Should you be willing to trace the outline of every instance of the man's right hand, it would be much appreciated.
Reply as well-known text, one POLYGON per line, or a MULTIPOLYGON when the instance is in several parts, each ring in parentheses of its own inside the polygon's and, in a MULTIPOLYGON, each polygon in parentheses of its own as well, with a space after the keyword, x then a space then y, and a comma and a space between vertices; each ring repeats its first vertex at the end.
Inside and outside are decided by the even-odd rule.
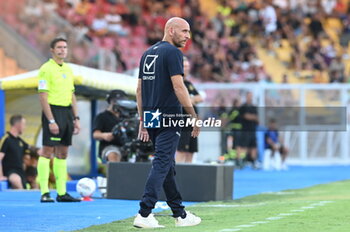
POLYGON ((144 122, 140 121, 139 128, 138 139, 139 139, 144 142, 148 142, 149 140, 149 135, 147 129, 143 127, 143 123, 144 122))
POLYGON ((56 135, 59 134, 59 128, 57 123, 50 123, 49 125, 49 129, 51 133, 56 135))

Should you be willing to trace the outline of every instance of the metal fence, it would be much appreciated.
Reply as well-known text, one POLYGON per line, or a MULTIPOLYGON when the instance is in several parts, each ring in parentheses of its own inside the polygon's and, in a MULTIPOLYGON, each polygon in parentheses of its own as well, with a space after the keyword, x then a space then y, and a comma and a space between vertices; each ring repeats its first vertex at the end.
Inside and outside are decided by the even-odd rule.
MULTIPOLYGON (((294 164, 343 164, 350 163, 349 136, 349 113, 346 111, 350 103, 350 85, 346 84, 272 84, 268 83, 246 84, 197 84, 196 86, 205 97, 205 102, 200 106, 217 108, 222 107, 230 108, 234 99, 240 98, 241 102, 245 102, 245 93, 249 91, 253 93, 254 103, 258 108, 259 115, 258 146, 261 155, 263 148, 264 132, 262 128, 266 128, 268 119, 273 116, 279 123, 284 144, 290 149, 289 158, 288 162, 294 164)), ((197 155, 197 160, 201 162, 205 162, 217 160, 219 155, 223 152, 219 149, 223 143, 220 132, 205 132, 200 135, 199 140, 199 151, 197 155)))

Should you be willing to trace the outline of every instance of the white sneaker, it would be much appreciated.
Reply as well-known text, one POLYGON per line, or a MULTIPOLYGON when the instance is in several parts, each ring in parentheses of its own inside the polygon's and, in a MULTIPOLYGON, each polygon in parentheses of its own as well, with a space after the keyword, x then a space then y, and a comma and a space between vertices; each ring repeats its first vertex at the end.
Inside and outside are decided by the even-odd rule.
POLYGON ((283 163, 282 166, 282 170, 288 170, 289 169, 287 165, 285 164, 287 163, 283 163))
POLYGON ((151 214, 147 217, 143 217, 139 214, 138 213, 134 220, 133 226, 139 228, 161 228, 165 227, 163 225, 159 225, 159 223, 155 218, 153 214, 151 214))
POLYGON ((200 224, 201 220, 201 218, 193 214, 188 211, 186 211, 186 217, 184 219, 180 217, 177 217, 175 220, 175 226, 180 227, 190 226, 194 226, 200 224))

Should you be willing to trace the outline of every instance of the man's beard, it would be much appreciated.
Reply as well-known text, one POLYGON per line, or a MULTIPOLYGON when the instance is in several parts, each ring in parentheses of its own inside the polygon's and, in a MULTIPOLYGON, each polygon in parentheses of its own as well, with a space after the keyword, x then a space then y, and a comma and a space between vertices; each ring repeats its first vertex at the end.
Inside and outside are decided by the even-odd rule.
POLYGON ((181 42, 183 41, 181 41, 173 40, 173 44, 178 48, 180 48, 184 47, 184 44, 183 46, 181 42))

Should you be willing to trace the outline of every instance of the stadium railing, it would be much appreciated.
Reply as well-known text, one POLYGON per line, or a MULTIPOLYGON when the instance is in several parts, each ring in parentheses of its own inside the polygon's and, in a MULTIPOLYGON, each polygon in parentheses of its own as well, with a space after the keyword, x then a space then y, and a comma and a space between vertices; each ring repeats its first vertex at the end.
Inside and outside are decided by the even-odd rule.
MULTIPOLYGON (((201 112, 202 109, 215 111, 220 106, 225 106, 228 110, 232 105, 234 98, 241 98, 241 103, 245 103, 245 92, 249 91, 253 93, 255 106, 258 106, 259 118, 259 125, 266 128, 268 120, 272 117, 276 119, 279 126, 285 144, 289 149, 290 153, 288 163, 295 164, 341 164, 350 163, 350 144, 349 119, 350 113, 345 110, 350 104, 350 84, 270 84, 266 83, 252 84, 220 84, 211 83, 209 84, 197 84, 196 88, 206 96, 205 102, 199 106, 199 114, 203 116, 209 115, 208 112, 201 112)), ((221 153, 220 149, 221 145, 221 135, 220 131, 203 131, 199 138, 199 151, 196 159, 200 162, 216 161, 221 153)), ((263 154, 263 136, 257 136, 262 139, 258 142, 258 150, 263 154)), ((211 116, 216 112, 210 112, 211 116)), ((257 131, 258 134, 263 132, 257 131)))

